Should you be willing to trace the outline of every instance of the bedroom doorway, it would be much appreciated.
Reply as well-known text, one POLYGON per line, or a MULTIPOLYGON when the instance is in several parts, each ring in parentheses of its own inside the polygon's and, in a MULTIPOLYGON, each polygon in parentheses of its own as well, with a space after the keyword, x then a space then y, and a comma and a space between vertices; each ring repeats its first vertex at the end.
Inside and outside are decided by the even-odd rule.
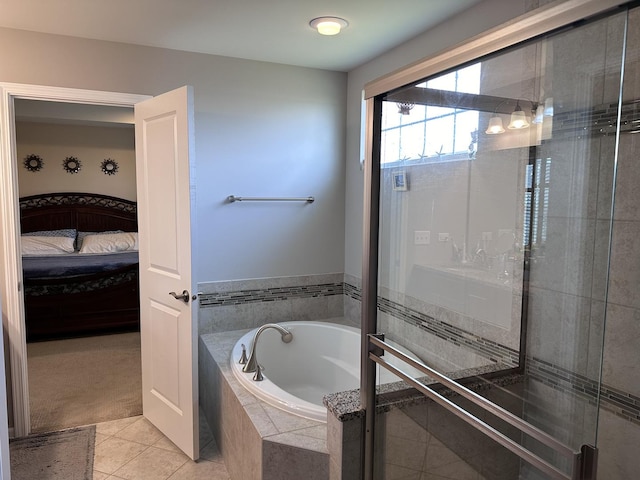
POLYGON ((109 253, 123 246, 112 243, 122 239, 119 235, 104 232, 137 231, 135 164, 135 136, 132 107, 102 106, 16 99, 15 107, 18 186, 22 238, 23 270, 28 379, 31 433, 40 433, 133 416, 142 415, 142 403, 137 252, 109 253), (84 254, 83 242, 86 238, 95 242, 86 244, 106 249, 84 254), (66 163, 69 158, 78 159, 77 171, 69 170, 66 163), (122 210, 104 205, 124 206, 122 210), (122 266, 124 260, 137 262, 122 266), (43 236, 61 234, 66 237, 43 236))
MULTIPOLYGON (((16 122, 15 102, 26 100, 40 103, 41 109, 51 108, 61 103, 76 106, 76 110, 81 108, 114 107, 133 109, 134 105, 151 97, 144 95, 132 95, 128 94, 14 84, 0 84, 0 107, 3 114, 0 118, 0 155, 3 160, 0 164, 0 174, 2 205, 1 217, 3 235, 0 240, 2 247, 2 272, 3 318, 6 328, 7 341, 6 369, 10 379, 8 395, 10 414, 10 433, 17 438, 31 433, 29 382, 27 359, 27 342, 24 324, 24 304, 20 292, 23 288, 22 267, 19 229, 20 213, 17 171, 20 158, 17 151, 15 126, 16 122), (9 289, 10 285, 17 285, 19 290, 9 289)), ((61 160, 44 160, 46 166, 59 171, 58 175, 63 174, 67 176, 67 181, 79 174, 61 170, 64 166, 61 160)), ((72 152, 67 152, 63 158, 75 156, 72 152)), ((68 115, 66 121, 71 122, 74 115, 68 115)), ((27 116, 34 115, 27 110, 23 115, 27 116)), ((109 108, 101 108, 103 114, 109 108)), ((106 120, 99 117, 97 123, 106 120)), ((46 175, 45 169, 39 174, 46 175)))
MULTIPOLYGON (((134 107, 136 142, 136 169, 139 228, 140 316, 143 401, 143 416, 193 460, 198 459, 197 296, 192 294, 197 285, 193 260, 196 256, 191 236, 196 219, 195 204, 195 178, 194 97, 192 87, 185 86, 154 97, 120 93, 45 86, 0 83, 0 227, 3 233, 0 237, 0 285, 3 303, 3 320, 6 324, 9 355, 5 356, 7 373, 11 385, 12 435, 20 438, 30 433, 28 376, 22 293, 22 267, 20 247, 19 212, 16 172, 15 117, 14 105, 16 98, 69 103, 134 107)), ((69 168, 74 169, 78 166, 71 161, 69 168)))

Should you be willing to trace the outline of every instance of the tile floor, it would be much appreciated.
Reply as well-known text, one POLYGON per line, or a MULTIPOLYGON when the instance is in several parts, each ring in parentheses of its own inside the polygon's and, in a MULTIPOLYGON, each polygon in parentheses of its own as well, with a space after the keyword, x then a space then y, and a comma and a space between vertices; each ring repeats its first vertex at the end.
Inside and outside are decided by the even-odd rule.
POLYGON ((139 416, 96 424, 96 440, 94 460, 94 480, 218 480, 229 480, 229 476, 213 436, 206 422, 200 421, 200 460, 193 462, 184 454, 144 417, 139 416))

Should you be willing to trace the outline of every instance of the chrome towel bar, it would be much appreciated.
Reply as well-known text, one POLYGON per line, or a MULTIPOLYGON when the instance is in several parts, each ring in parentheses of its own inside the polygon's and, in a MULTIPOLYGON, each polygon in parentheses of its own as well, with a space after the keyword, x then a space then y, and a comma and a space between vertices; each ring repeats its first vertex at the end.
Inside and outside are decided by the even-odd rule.
POLYGON ((303 197, 246 197, 231 195, 226 198, 229 203, 245 201, 298 201, 310 203, 313 203, 315 199, 313 196, 303 197))

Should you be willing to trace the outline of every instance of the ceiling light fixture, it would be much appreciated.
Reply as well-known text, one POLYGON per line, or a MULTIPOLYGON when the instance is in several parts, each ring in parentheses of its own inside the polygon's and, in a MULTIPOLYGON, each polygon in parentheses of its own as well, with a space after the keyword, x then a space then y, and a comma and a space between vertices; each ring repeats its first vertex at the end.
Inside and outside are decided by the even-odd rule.
POLYGON ((511 114, 509 126, 508 124, 507 129, 521 129, 529 127, 529 123, 527 119, 525 114, 520 106, 517 100, 516 105, 513 113, 511 114))
POLYGON ((309 25, 323 35, 337 35, 344 28, 348 27, 348 22, 342 18, 336 17, 319 17, 310 21, 309 25))
MULTIPOLYGON (((515 99, 516 103, 515 108, 510 116, 510 121, 507 128, 511 130, 515 130, 528 128, 530 125, 529 120, 519 103, 519 99, 515 99)), ((505 132, 501 116, 498 113, 499 107, 504 104, 509 102, 508 98, 498 104, 491 117, 485 133, 490 135, 501 134, 505 132)), ((533 123, 538 123, 538 114, 541 122, 542 113, 539 105, 531 101, 527 100, 527 102, 531 103, 532 114, 534 114, 533 123)))
POLYGON ((544 111, 544 106, 541 104, 539 104, 536 109, 535 112, 534 118, 532 119, 532 123, 536 124, 540 124, 543 123, 544 111))
POLYGON ((485 133, 491 135, 504 133, 505 131, 501 117, 496 114, 490 118, 488 127, 485 133))

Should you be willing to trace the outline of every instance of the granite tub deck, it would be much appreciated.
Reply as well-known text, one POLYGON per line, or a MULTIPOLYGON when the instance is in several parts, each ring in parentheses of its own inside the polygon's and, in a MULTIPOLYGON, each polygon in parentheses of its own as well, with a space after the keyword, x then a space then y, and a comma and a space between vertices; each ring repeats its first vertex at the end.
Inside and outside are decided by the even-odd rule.
POLYGON ((261 480, 287 480, 292 479, 329 480, 329 454, 327 448, 327 424, 303 418, 278 409, 260 400, 246 390, 233 375, 229 366, 229 355, 237 340, 250 330, 240 330, 200 336, 199 358, 200 405, 215 436, 232 479, 261 480))

